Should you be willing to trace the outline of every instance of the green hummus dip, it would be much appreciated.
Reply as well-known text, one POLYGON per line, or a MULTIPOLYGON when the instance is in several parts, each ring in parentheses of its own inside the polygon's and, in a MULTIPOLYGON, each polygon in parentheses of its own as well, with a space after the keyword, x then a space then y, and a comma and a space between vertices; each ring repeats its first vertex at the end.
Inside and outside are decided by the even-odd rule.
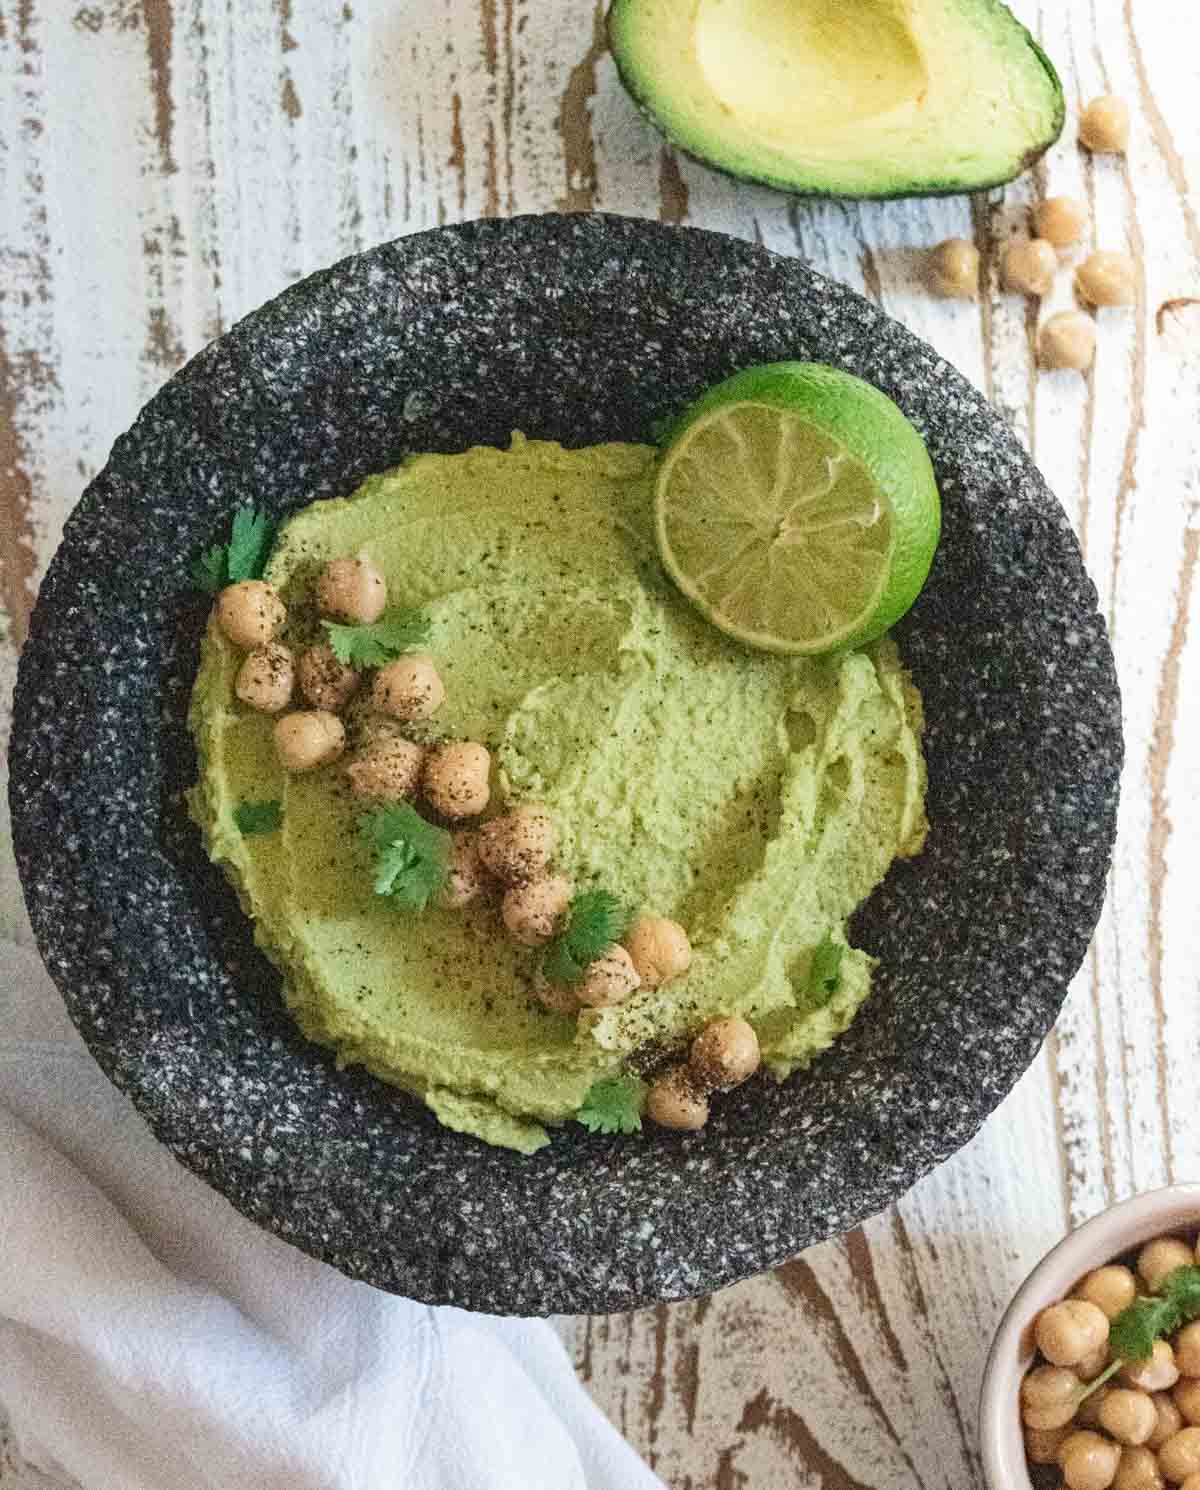
POLYGON ((261 945, 283 972, 287 1001, 305 1034, 421 1098, 446 1126, 529 1153, 548 1141, 545 1127, 574 1115, 594 1081, 624 1072, 642 1047, 678 1047, 714 1016, 739 1014, 756 1026, 767 1067, 780 1078, 808 1062, 846 1028, 869 993, 872 959, 847 947, 833 989, 811 975, 814 952, 829 937, 842 946, 847 918, 881 880, 893 858, 917 853, 926 834, 920 702, 892 643, 820 661, 750 652, 709 626, 672 587, 659 566, 652 530, 652 448, 612 444, 572 451, 515 436, 510 451, 479 447, 458 456, 422 455, 365 482, 351 499, 313 503, 283 529, 265 575, 290 605, 286 639, 300 646, 316 634, 311 582, 328 559, 363 551, 384 571, 393 603, 425 608, 448 700, 431 722, 438 735, 482 740, 494 752, 496 806, 534 800, 549 805, 560 837, 556 865, 581 887, 594 884, 687 927, 695 957, 684 979, 574 1020, 543 1009, 530 994, 537 955, 506 937, 493 905, 411 915, 373 894, 370 851, 356 832, 362 805, 350 796, 339 766, 289 777, 274 759, 271 717, 241 707, 233 693, 240 655, 211 623, 190 710, 202 770, 191 804, 210 853, 236 885, 261 945), (280 830, 244 838, 233 820, 239 804, 274 799, 284 807, 280 830))

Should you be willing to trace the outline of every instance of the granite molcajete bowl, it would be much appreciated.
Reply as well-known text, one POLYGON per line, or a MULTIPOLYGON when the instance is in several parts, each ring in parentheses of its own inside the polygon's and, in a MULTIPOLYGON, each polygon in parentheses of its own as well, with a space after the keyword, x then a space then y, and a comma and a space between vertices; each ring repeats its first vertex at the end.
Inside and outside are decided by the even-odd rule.
POLYGON ((412 1297, 497 1312, 608 1311, 707 1291, 768 1267, 878 1211, 971 1137, 1030 1061, 1054 1018, 1099 914, 1114 828, 1121 743, 1119 699, 1108 641, 1068 520, 1003 422, 951 367, 863 299, 792 262, 719 235, 612 217, 548 216, 444 228, 384 245, 296 285, 200 354, 152 400, 76 508, 43 587, 20 671, 11 767, 15 844, 40 949, 95 1057, 176 1155, 256 1221, 357 1278, 412 1297), (896 867, 857 917, 854 935, 882 960, 873 995, 849 1032, 815 1066, 780 1086, 759 1078, 720 1104, 703 1134, 601 1139, 573 1126, 530 1159, 442 1130, 412 1101, 362 1072, 344 1072, 294 1029, 231 889, 209 864, 180 797, 196 770, 184 716, 208 603, 189 586, 188 563, 249 499, 281 517, 315 498, 342 494, 410 452, 506 442, 513 428, 569 444, 643 438, 708 384, 747 364, 788 357, 830 361, 871 380, 897 400, 928 440, 944 498, 944 539, 928 588, 898 634, 926 701, 932 835, 921 858, 896 867))

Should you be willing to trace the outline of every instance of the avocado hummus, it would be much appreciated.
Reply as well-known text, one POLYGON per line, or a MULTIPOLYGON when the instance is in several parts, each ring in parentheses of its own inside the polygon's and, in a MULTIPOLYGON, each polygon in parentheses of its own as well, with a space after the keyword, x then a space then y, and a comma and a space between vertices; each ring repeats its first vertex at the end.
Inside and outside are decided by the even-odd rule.
POLYGON ((845 922, 898 856, 918 852, 925 832, 920 703, 891 641, 821 661, 755 653, 719 634, 673 588, 659 566, 652 530, 652 448, 613 444, 572 451, 514 436, 511 449, 419 456, 367 481, 351 499, 313 503, 283 528, 265 575, 289 604, 287 640, 303 645, 315 631, 312 578, 330 558, 364 552, 383 572, 396 602, 425 609, 447 698, 427 736, 480 739, 493 751, 496 801, 547 803, 559 834, 558 866, 580 887, 599 884, 638 908, 678 919, 689 931, 695 957, 685 978, 574 1019, 546 1010, 530 995, 537 955, 505 936, 492 905, 409 914, 372 893, 370 853, 356 829, 362 806, 348 793, 341 766, 288 776, 274 758, 271 716, 242 708, 233 695, 240 655, 211 623, 190 710, 201 774, 190 801, 210 853, 235 883, 263 949, 282 969, 286 999, 305 1034, 421 1098, 445 1125, 529 1153, 547 1141, 546 1128, 576 1114, 593 1082, 634 1069, 648 1051, 674 1050, 715 1016, 738 1013, 756 1026, 767 1067, 780 1078, 806 1063, 845 1029, 870 991, 871 958, 847 947, 834 980, 813 977, 814 952, 845 940, 845 922), (234 820, 241 804, 281 801, 281 827, 244 837, 234 820))

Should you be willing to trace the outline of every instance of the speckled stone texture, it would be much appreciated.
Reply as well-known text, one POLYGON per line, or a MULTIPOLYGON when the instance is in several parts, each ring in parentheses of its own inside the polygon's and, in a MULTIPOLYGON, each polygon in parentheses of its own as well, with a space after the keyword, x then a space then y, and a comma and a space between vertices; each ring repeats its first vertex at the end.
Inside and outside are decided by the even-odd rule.
POLYGON ((702 1293, 766 1268, 878 1211, 968 1140, 1026 1067, 1052 1023, 1099 914, 1114 829, 1122 741, 1114 666, 1093 590, 1064 514, 1006 426, 956 372, 865 300, 790 261, 722 236, 612 217, 521 218, 442 229, 382 246, 295 286, 199 355, 151 401, 75 510, 42 590, 18 682, 11 791, 17 854, 40 949, 94 1055, 175 1154, 253 1219, 353 1276, 418 1299, 501 1313, 600 1312, 702 1293), (898 633, 927 705, 932 837, 918 861, 897 866, 858 917, 854 935, 882 961, 872 1000, 832 1052, 782 1086, 758 1079, 722 1102, 702 1135, 597 1139, 574 1127, 530 1159, 442 1130, 412 1101, 361 1073, 344 1073, 294 1030, 231 889, 208 863, 180 800, 196 769, 184 717, 207 602, 190 590, 186 566, 247 500, 283 516, 416 452, 506 442, 513 428, 576 446, 607 439, 641 440, 707 385, 750 363, 790 357, 829 361, 873 381, 895 399, 927 438, 944 496, 944 538, 929 586, 898 633))

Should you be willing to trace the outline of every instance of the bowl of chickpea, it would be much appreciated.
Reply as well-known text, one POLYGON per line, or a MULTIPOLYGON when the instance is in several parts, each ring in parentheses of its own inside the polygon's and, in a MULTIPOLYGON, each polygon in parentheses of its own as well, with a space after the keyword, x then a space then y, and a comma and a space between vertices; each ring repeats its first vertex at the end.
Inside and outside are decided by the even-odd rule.
POLYGON ((984 1372, 980 1416, 981 1453, 988 1486, 998 1490, 1200 1490, 1200 1183, 1173 1186, 1134 1197, 1100 1214, 1069 1235, 1043 1259, 1018 1291, 1000 1324, 984 1372))

